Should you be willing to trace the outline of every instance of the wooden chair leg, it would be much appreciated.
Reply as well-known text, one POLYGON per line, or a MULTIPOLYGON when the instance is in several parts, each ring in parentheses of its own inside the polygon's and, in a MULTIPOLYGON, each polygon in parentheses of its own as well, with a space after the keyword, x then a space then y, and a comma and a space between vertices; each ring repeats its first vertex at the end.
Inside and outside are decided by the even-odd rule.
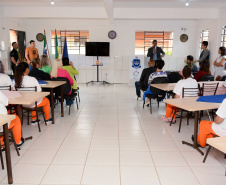
POLYGON ((187 125, 189 125, 190 112, 187 112, 187 125))
POLYGON ((12 130, 13 129, 10 129, 10 133, 11 135, 12 141, 16 150, 18 156, 20 156, 20 154, 16 143, 15 140, 12 130))
POLYGON ((210 151, 211 147, 210 145, 209 147, 203 161, 204 164, 205 162, 207 157, 210 151))
POLYGON ((41 132, 40 123, 39 124, 38 112, 36 108, 36 116, 38 124, 39 132, 41 132))
POLYGON ((181 108, 181 115, 180 119, 179 128, 178 132, 180 133, 182 121, 183 115, 183 110, 181 108))
MULTIPOLYGON (((175 116, 176 112, 176 107, 174 107, 173 110, 173 114, 172 118, 175 116)), ((172 125, 173 119, 171 119, 170 126, 172 125)))
POLYGON ((43 109, 43 108, 42 106, 41 110, 45 124, 46 126, 47 124, 45 119, 45 115, 43 109))
POLYGON ((29 115, 30 111, 27 111, 27 125, 29 125, 29 115))
POLYGON ((1 162, 2 170, 4 170, 4 164, 2 152, 1 147, 1 143, 0 146, 0 156, 1 162))

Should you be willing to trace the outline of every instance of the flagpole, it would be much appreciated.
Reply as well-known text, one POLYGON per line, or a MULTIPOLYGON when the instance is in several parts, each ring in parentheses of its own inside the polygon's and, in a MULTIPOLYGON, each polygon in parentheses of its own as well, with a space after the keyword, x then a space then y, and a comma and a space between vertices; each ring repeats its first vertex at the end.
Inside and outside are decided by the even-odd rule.
POLYGON ((45 34, 47 48, 48 56, 50 63, 51 68, 52 67, 50 55, 48 47, 48 44, 45 30, 44 28, 44 36, 45 34))
MULTIPOLYGON (((64 48, 63 46, 62 58, 63 59, 64 48)), ((65 37, 66 39, 66 28, 65 30, 65 37)), ((65 39, 63 40, 65 41, 65 39)), ((64 43, 65 46, 65 42, 64 43)))

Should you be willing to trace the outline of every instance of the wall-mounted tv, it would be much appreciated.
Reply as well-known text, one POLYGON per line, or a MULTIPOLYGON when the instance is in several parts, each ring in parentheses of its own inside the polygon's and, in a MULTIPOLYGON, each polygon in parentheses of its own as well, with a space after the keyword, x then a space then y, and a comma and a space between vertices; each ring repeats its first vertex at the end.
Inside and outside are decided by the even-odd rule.
POLYGON ((87 42, 85 43, 86 47, 86 56, 111 56, 109 55, 110 53, 110 43, 108 42, 87 42))

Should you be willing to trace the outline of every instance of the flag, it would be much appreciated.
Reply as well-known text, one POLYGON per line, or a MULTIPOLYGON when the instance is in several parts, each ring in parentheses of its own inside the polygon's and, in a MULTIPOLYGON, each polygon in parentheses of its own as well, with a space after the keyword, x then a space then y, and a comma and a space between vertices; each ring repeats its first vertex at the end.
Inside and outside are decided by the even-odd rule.
POLYGON ((47 55, 47 43, 45 33, 44 35, 44 43, 43 54, 47 55))
POLYGON ((56 36, 55 41, 55 57, 56 59, 59 58, 59 53, 58 40, 56 30, 55 31, 56 36))
POLYGON ((66 34, 65 37, 64 45, 62 58, 66 57, 69 58, 68 53, 67 45, 66 34))

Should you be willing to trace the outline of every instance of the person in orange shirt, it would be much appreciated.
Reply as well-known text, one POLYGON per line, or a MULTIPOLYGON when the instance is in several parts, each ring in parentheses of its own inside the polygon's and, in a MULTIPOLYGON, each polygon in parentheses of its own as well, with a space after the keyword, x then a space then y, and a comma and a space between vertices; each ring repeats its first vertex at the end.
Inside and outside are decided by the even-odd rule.
POLYGON ((26 58, 29 65, 29 68, 31 68, 30 63, 31 62, 33 58, 39 58, 39 56, 38 49, 34 46, 36 46, 35 43, 34 39, 33 41, 32 39, 30 42, 30 47, 26 48, 25 53, 25 58, 26 58))

